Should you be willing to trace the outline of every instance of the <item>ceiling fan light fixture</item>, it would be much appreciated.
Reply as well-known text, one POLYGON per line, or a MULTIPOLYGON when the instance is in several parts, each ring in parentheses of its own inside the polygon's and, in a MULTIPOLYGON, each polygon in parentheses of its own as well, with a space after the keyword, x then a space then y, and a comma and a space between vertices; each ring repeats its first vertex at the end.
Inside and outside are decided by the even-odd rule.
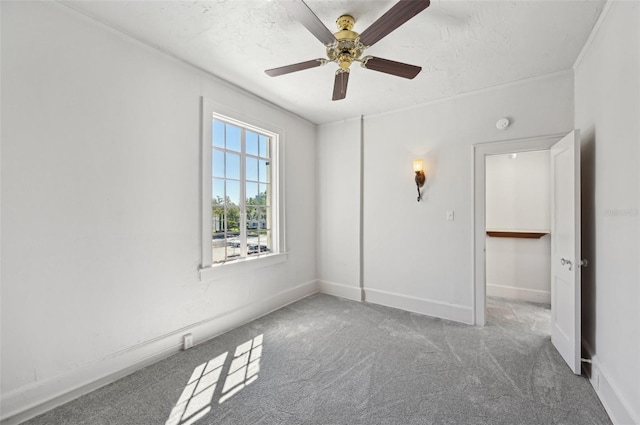
POLYGON ((301 23, 320 41, 326 46, 327 59, 318 59, 267 70, 266 74, 270 76, 276 76, 285 74, 323 65, 328 62, 335 62, 339 67, 335 76, 333 100, 340 100, 345 98, 348 81, 349 69, 353 61, 360 62, 364 68, 393 75, 404 78, 412 79, 421 71, 421 67, 370 56, 360 59, 366 49, 396 29, 424 9, 429 6, 429 0, 400 0, 380 18, 360 34, 352 30, 356 20, 350 15, 341 15, 336 21, 339 31, 332 34, 324 25, 303 0, 291 0, 282 2, 293 17, 301 23))
POLYGON ((338 60, 338 64, 342 70, 348 70, 353 60, 353 59, 349 53, 344 53, 339 55, 338 60))
POLYGON ((345 69, 349 68, 352 62, 359 59, 366 47, 359 42, 359 33, 352 31, 356 19, 349 15, 341 15, 336 21, 339 31, 334 34, 335 42, 326 49, 328 60, 335 62, 339 65, 341 69, 345 69))

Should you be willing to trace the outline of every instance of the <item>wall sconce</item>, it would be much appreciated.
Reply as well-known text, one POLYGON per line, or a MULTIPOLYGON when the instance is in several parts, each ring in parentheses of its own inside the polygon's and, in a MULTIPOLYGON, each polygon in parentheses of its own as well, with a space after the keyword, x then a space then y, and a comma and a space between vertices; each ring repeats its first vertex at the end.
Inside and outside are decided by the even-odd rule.
POLYGON ((419 203, 422 198, 422 195, 420 190, 423 186, 425 182, 426 178, 423 169, 423 160, 413 160, 413 169, 415 173, 415 182, 417 187, 418 195, 417 200, 419 203))

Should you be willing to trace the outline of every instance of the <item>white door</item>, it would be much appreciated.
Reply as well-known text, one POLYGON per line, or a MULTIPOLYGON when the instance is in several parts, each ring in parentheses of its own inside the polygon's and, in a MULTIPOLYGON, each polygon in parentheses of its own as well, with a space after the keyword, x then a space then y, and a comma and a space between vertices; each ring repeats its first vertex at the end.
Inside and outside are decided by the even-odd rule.
POLYGON ((578 130, 574 130, 551 147, 551 308, 551 339, 553 344, 575 374, 581 374, 581 291, 580 266, 581 262, 580 243, 580 139, 578 130))

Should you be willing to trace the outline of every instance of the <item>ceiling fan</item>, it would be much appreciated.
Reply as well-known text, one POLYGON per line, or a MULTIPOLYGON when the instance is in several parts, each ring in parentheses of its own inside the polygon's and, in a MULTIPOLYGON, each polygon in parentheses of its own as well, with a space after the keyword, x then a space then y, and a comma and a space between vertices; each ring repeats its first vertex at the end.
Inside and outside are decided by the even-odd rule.
POLYGON ((282 2, 292 16, 297 20, 319 40, 326 46, 327 58, 320 58, 276 68, 265 70, 266 74, 273 77, 320 66, 332 62, 338 63, 340 69, 336 70, 332 101, 345 99, 350 69, 350 65, 354 62, 360 62, 364 68, 405 78, 412 79, 421 71, 421 67, 372 56, 362 56, 364 51, 429 6, 430 0, 400 0, 382 16, 360 34, 352 31, 355 20, 351 15, 342 15, 336 21, 339 31, 334 34, 329 31, 303 0, 287 0, 282 2))

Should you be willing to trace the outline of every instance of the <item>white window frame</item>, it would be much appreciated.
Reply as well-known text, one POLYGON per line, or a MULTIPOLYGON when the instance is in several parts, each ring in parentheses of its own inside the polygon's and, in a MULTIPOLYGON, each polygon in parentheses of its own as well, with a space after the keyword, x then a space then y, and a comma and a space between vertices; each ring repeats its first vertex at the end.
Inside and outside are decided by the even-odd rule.
POLYGON ((200 169, 201 179, 201 262, 199 270, 200 281, 222 279, 232 272, 267 266, 286 261, 285 238, 284 202, 283 180, 284 170, 283 160, 284 156, 284 130, 228 108, 206 98, 201 97, 201 128, 200 137, 201 149, 200 153, 201 165, 200 169), (250 256, 222 263, 213 263, 212 254, 212 239, 211 235, 212 225, 211 203, 212 197, 212 121, 216 117, 235 125, 267 135, 272 139, 270 164, 272 200, 271 212, 272 240, 271 254, 257 256, 250 256))

